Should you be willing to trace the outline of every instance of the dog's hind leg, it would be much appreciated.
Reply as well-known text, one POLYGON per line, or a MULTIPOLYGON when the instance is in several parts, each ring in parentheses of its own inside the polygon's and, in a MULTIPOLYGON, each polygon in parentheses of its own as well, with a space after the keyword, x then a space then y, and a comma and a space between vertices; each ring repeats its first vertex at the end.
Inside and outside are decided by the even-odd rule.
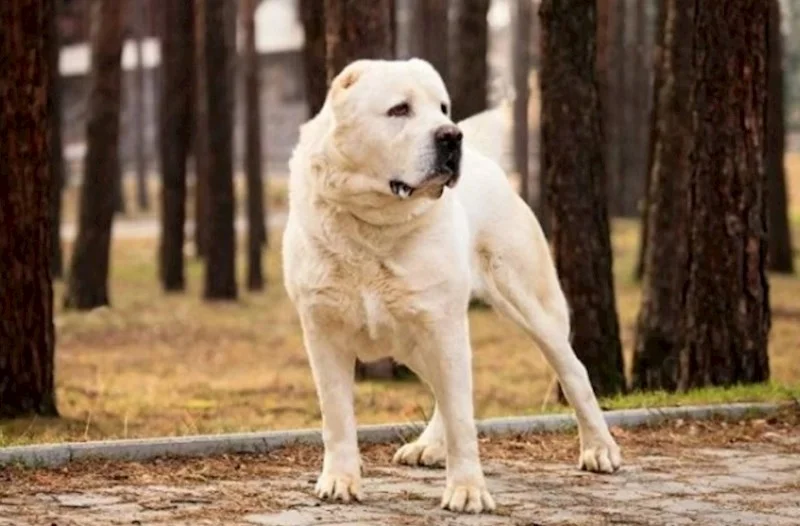
POLYGON ((576 356, 570 343, 569 312, 544 237, 534 219, 530 214, 530 220, 521 225, 517 224, 511 236, 488 236, 485 243, 478 251, 479 266, 485 294, 494 307, 520 325, 535 341, 556 373, 567 399, 576 411, 581 443, 580 468, 597 472, 614 472, 621 464, 620 450, 609 431, 590 383, 586 369, 576 356), (520 246, 532 246, 529 236, 536 236, 533 250, 519 250, 520 246), (520 234, 528 239, 517 238, 520 234))
MULTIPOLYGON (((446 454, 446 445, 444 425, 439 407, 437 402, 432 416, 424 430, 417 439, 402 446, 398 449, 393 458, 393 463, 415 466, 422 466, 434 468, 445 468, 446 454)), ((424 367, 417 356, 410 356, 406 365, 432 389, 424 371, 424 367)))

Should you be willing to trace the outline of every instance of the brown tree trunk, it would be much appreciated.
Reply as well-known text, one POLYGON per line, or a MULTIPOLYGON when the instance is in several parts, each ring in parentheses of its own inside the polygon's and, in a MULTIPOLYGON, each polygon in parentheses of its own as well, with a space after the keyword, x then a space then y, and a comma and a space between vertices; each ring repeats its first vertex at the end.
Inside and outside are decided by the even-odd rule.
POLYGON ((449 63, 449 18, 450 0, 416 0, 413 5, 413 15, 414 31, 411 44, 413 55, 426 60, 430 62, 442 77, 447 86, 450 78, 449 63))
POLYGON ((231 70, 234 45, 226 16, 226 8, 230 7, 226 0, 205 0, 205 59, 206 103, 208 114, 208 212, 207 235, 209 240, 214 240, 206 248, 205 283, 204 297, 209 300, 236 299, 237 293, 235 270, 235 201, 233 187, 232 131, 233 127, 233 91, 231 70))
POLYGON ((678 387, 678 357, 683 344, 683 293, 688 277, 688 185, 692 167, 689 156, 692 145, 693 124, 690 100, 694 78, 692 58, 694 51, 692 35, 684 30, 694 26, 694 0, 667 0, 664 7, 664 28, 658 31, 663 35, 661 58, 658 63, 654 88, 654 116, 651 133, 654 143, 649 179, 648 210, 646 229, 648 238, 642 241, 646 248, 642 292, 642 302, 637 322, 637 329, 634 347, 633 388, 644 390, 661 389, 673 391, 678 387))
POLYGON ((92 0, 92 59, 91 86, 88 104, 87 135, 87 152, 84 164, 85 170, 80 197, 80 212, 78 234, 73 250, 64 307, 85 310, 109 304, 108 285, 111 234, 112 222, 115 210, 115 189, 119 189, 120 165, 118 152, 120 120, 121 66, 123 0, 92 0))
POLYGON ((696 77, 690 102, 695 124, 693 147, 690 156, 693 164, 689 187, 689 275, 684 302, 686 340, 680 355, 679 389, 710 385, 727 385, 765 381, 769 376, 767 346, 770 318, 767 276, 766 209, 764 156, 768 3, 761 0, 743 0, 736 2, 712 2, 695 0, 693 7, 696 17, 693 29, 695 47, 694 64, 696 77))
POLYGON ((628 30, 626 0, 607 0, 610 4, 608 38, 609 54, 606 98, 603 111, 608 123, 605 130, 606 136, 607 184, 609 199, 609 212, 613 215, 618 215, 621 207, 619 195, 628 161, 625 142, 628 138, 626 132, 628 105, 627 80, 628 58, 626 36, 628 30))
POLYGON ((50 213, 51 227, 50 231, 51 237, 50 245, 51 249, 50 269, 53 278, 61 278, 63 274, 63 255, 60 234, 63 189, 65 185, 65 172, 63 152, 62 127, 62 99, 59 66, 59 60, 60 48, 57 21, 58 3, 55 3, 53 16, 48 16, 48 66, 49 80, 48 95, 51 157, 50 159, 52 175, 51 180, 50 213))
POLYGON ((363 58, 382 59, 390 59, 394 57, 393 48, 393 37, 391 33, 391 11, 393 4, 390 0, 376 0, 372 2, 365 2, 358 0, 325 0, 326 50, 327 77, 329 82, 348 64, 354 60, 363 58))
POLYGON ((595 392, 602 397, 625 391, 625 383, 612 273, 612 261, 604 170, 600 104, 595 76, 596 8, 594 3, 581 0, 543 0, 540 10, 542 38, 542 64, 540 74, 542 105, 542 146, 544 174, 551 221, 551 235, 555 260, 563 288, 572 311, 573 345, 578 356, 587 368, 595 392))
POLYGON ((244 0, 242 7, 244 41, 245 45, 244 54, 245 120, 245 146, 247 189, 248 241, 248 255, 247 282, 249 290, 263 290, 264 280, 262 266, 262 249, 266 242, 265 215, 263 197, 261 137, 260 81, 259 59, 255 44, 255 10, 258 3, 254 0, 244 0))
POLYGON ((785 115, 784 92, 783 52, 780 5, 778 0, 769 0, 768 82, 767 113, 766 167, 767 173, 769 269, 773 271, 790 274, 794 272, 793 253, 787 201, 786 176, 784 164, 785 146, 785 115))
POLYGON ((452 67, 449 90, 452 100, 452 115, 456 122, 487 109, 488 99, 488 27, 487 16, 491 0, 462 0, 457 7, 454 28, 457 47, 451 55, 452 67))
POLYGON ((52 60, 54 3, 46 0, 4 0, 0 5, 0 113, 0 252, 0 390, 0 420, 33 414, 57 417, 53 377, 54 349, 53 294, 50 274, 51 238, 50 201, 53 189, 50 139, 52 126, 50 115, 54 105, 50 99, 49 81, 53 77, 52 60))
POLYGON ((532 19, 532 8, 530 0, 522 0, 517 2, 513 28, 513 69, 515 97, 513 107, 513 131, 515 166, 521 180, 520 193, 523 199, 529 206, 534 207, 529 166, 529 126, 528 117, 530 62, 530 46, 532 19))
POLYGON ((655 152, 655 148, 658 137, 658 94, 663 82, 661 68, 665 46, 664 35, 666 12, 667 8, 665 3, 661 3, 655 8, 657 9, 655 37, 652 47, 650 70, 652 70, 653 83, 649 89, 651 96, 649 103, 650 110, 647 119, 648 129, 644 131, 648 137, 647 146, 646 169, 644 196, 641 212, 641 223, 640 236, 636 264, 634 271, 634 280, 639 282, 643 279, 647 245, 649 234, 650 190, 655 152))
POLYGON ((135 160, 137 205, 139 209, 145 211, 149 210, 149 197, 147 187, 147 167, 145 149, 145 124, 147 120, 145 100, 144 42, 146 34, 145 24, 146 20, 146 10, 147 2, 140 0, 134 6, 134 28, 136 40, 135 44, 137 63, 135 74, 134 105, 135 160))
POLYGON ((192 116, 192 103, 191 88, 194 76, 193 65, 193 4, 184 0, 164 0, 162 44, 162 71, 159 145, 162 177, 161 204, 161 236, 159 250, 159 272, 162 285, 165 291, 184 291, 184 229, 186 217, 186 163, 190 148, 192 116))
POLYGON ((194 205, 195 223, 194 238, 197 257, 205 257, 208 237, 208 211, 209 191, 208 187, 209 171, 209 141, 208 132, 209 128, 206 79, 207 75, 205 44, 206 39, 205 0, 194 0, 194 26, 195 48, 194 65, 195 71, 194 96, 193 100, 195 112, 193 122, 194 127, 193 140, 195 207, 194 205))
MULTIPOLYGON (((391 34, 391 11, 394 3, 388 0, 379 0, 372 2, 365 2, 358 0, 325 0, 325 10, 327 62, 327 74, 329 83, 348 63, 361 58, 381 58, 385 59, 393 57, 393 38, 391 34)), ((389 358, 365 364, 357 360, 356 369, 357 379, 374 378, 391 378, 405 374, 408 369, 389 358)))
POLYGON ((325 18, 321 0, 300 0, 299 8, 305 35, 305 41, 303 50, 306 97, 308 106, 309 118, 317 114, 323 106, 327 93, 326 58, 325 29, 325 18))

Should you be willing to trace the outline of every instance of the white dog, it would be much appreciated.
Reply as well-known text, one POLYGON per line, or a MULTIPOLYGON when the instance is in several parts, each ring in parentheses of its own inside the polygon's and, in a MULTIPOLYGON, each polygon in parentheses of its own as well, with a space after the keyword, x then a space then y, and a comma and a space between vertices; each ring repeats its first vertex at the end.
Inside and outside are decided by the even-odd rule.
MULTIPOLYGON (((581 447, 579 466, 592 471, 613 472, 620 466, 620 451, 607 428, 584 367, 571 349, 568 308, 542 230, 528 207, 515 193, 501 168, 481 152, 499 151, 491 144, 462 144, 462 132, 450 119, 450 99, 440 76, 428 62, 416 59, 405 61, 360 60, 348 65, 334 80, 322 111, 303 126, 290 165, 290 212, 283 240, 284 282, 300 318, 323 416, 324 463, 315 489, 319 498, 346 501, 361 499, 361 468, 353 401, 355 359, 372 360, 389 355, 407 365, 431 387, 437 404, 428 426, 417 440, 400 448, 394 458, 399 464, 446 465, 446 484, 441 507, 455 511, 478 512, 495 509, 480 464, 472 398, 471 355, 467 310, 471 294, 482 298, 520 325, 544 351, 578 417, 581 447)), ((491 140, 490 134, 474 134, 480 142, 491 140)))

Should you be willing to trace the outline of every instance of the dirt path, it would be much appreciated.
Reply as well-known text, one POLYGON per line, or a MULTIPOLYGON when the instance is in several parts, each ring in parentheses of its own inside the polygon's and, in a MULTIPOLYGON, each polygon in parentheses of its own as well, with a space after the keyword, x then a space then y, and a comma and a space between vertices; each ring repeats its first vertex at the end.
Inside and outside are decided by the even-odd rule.
POLYGON ((500 507, 494 515, 460 517, 437 509, 445 473, 434 470, 398 468, 388 464, 394 446, 364 447, 366 466, 365 503, 354 505, 320 504, 311 494, 321 452, 314 448, 291 448, 260 456, 232 456, 187 461, 167 459, 146 464, 85 463, 48 471, 10 468, 0 471, 0 525, 34 525, 83 526, 148 524, 169 525, 209 524, 286 526, 375 524, 388 525, 608 525, 800 525, 800 420, 797 409, 772 419, 727 423, 675 423, 659 428, 634 431, 614 430, 625 452, 625 467, 614 476, 593 475, 575 470, 576 435, 536 435, 481 441, 488 483, 500 507))

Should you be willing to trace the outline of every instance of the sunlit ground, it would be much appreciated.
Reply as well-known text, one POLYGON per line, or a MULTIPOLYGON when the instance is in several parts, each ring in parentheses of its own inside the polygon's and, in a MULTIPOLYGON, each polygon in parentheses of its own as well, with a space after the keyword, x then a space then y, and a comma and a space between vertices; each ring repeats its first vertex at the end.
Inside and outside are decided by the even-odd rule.
MULTIPOLYGON (((88 313, 63 313, 60 306, 64 286, 57 284, 57 394, 61 420, 27 419, 0 424, 0 444, 205 433, 318 426, 320 418, 314 386, 302 346, 299 322, 281 286, 278 248, 268 251, 268 291, 256 295, 243 292, 237 304, 207 304, 201 301, 202 266, 191 257, 188 261, 189 286, 185 294, 165 296, 156 282, 156 240, 115 240, 113 244, 111 287, 112 308, 88 313)), ((486 309, 471 312, 475 383, 475 405, 478 417, 528 414, 562 409, 545 403, 554 377, 540 354, 518 328, 486 309)), ((648 394, 603 401, 605 407, 628 407, 686 403, 800 398, 800 278, 771 276, 773 319, 770 354, 773 384, 729 390, 712 389, 682 395, 648 394)), ((415 381, 384 383, 358 383, 356 402, 359 423, 397 422, 424 419, 431 411, 432 399, 424 387, 415 381)), ((613 226, 616 283, 623 342, 628 363, 634 322, 639 304, 639 286, 631 279, 638 240, 637 222, 617 221, 613 226)), ((795 246, 800 246, 800 154, 789 157, 795 246)), ((270 202, 278 208, 286 191, 275 188, 270 202)), ((279 232, 273 232, 273 248, 278 246, 279 232)))

